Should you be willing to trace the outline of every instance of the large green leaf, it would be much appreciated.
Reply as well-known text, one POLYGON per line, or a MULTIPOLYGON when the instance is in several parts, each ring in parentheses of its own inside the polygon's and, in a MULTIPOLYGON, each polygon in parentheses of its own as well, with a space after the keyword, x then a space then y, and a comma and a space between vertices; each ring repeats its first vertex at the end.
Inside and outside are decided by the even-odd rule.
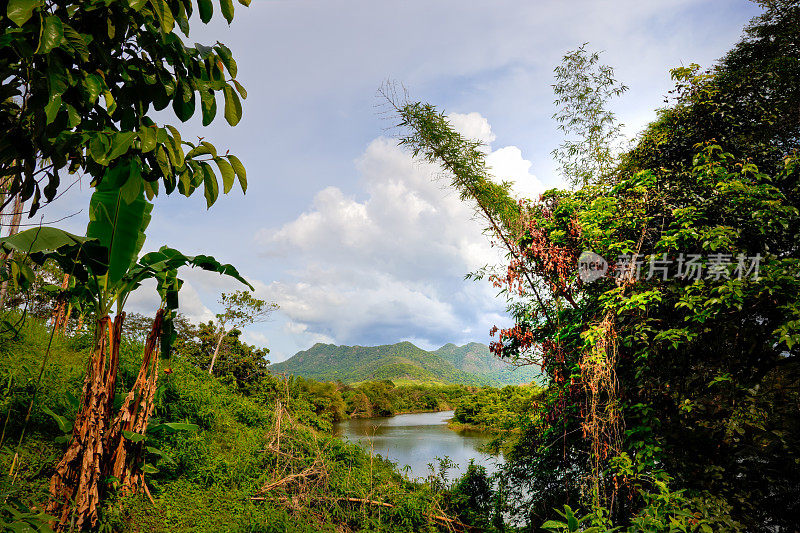
POLYGON ((81 57, 85 62, 89 57, 89 50, 85 39, 73 28, 68 24, 62 22, 64 37, 69 44, 81 57))
POLYGON ((49 227, 38 227, 23 231, 15 235, 0 239, 0 246, 5 252, 14 251, 22 253, 36 253, 56 250, 65 246, 81 245, 91 240, 89 237, 84 237, 72 234, 57 228, 49 227))
POLYGON ((204 255, 188 256, 175 249, 164 246, 157 251, 145 254, 139 260, 125 275, 122 281, 120 291, 126 293, 122 295, 123 300, 144 281, 148 279, 155 279, 157 283, 157 290, 168 309, 178 309, 178 294, 183 282, 177 276, 178 269, 187 266, 194 267, 232 277, 252 289, 252 285, 230 264, 222 264, 213 257, 204 255))
POLYGON ((166 0, 149 0, 160 22, 161 28, 164 33, 170 33, 174 26, 174 16, 166 0))
POLYGON ((41 265, 51 258, 67 273, 84 282, 88 279, 89 275, 102 276, 107 272, 107 251, 97 239, 75 235, 53 227, 36 227, 24 231, 12 236, 0 239, 0 249, 7 253, 12 251, 18 254, 25 254, 34 264, 41 265))
POLYGON ((62 22, 58 16, 49 16, 44 20, 38 52, 43 54, 48 53, 54 48, 58 46, 62 43, 64 37, 63 26, 62 22))
POLYGON ((145 239, 144 232, 149 224, 152 205, 146 201, 143 190, 139 192, 134 201, 126 203, 121 189, 110 184, 106 185, 102 181, 91 198, 89 212, 90 220, 87 230, 87 237, 97 238, 108 251, 108 285, 113 286, 117 284, 134 263, 145 239))
POLYGON ((176 95, 172 102, 173 106, 173 110, 178 118, 183 122, 185 122, 191 118, 194 113, 196 104, 194 91, 187 83, 179 82, 176 92, 176 95))
POLYGON ((234 15, 234 9, 233 5, 232 0, 220 0, 220 5, 222 13, 224 17, 229 24, 232 22, 234 15))
POLYGON ((241 162, 236 156, 229 154, 227 157, 240 183, 243 192, 246 192, 247 188, 247 183, 246 170, 244 166, 241 162))
POLYGON ((9 0, 7 8, 7 16, 20 27, 31 18, 34 9, 42 5, 41 0, 9 0))
POLYGON ((229 193, 233 186, 235 181, 235 173, 230 163, 221 157, 213 159, 219 168, 223 181, 223 191, 225 194, 229 193))
POLYGON ((234 266, 227 264, 222 264, 212 257, 203 255, 195 256, 187 256, 174 249, 164 246, 157 251, 145 254, 134 267, 129 270, 121 283, 119 298, 123 305, 129 294, 140 286, 142 282, 148 279, 155 279, 157 283, 157 290, 166 308, 162 330, 161 344, 163 357, 168 357, 175 334, 173 319, 176 311, 179 307, 178 294, 184 282, 177 276, 179 268, 186 266, 197 267, 209 271, 230 276, 245 284, 253 291, 253 286, 244 279, 234 266))
POLYGON ((216 49, 220 59, 227 70, 231 77, 235 78, 238 72, 237 65, 234 59, 233 59, 231 50, 222 43, 218 43, 214 48, 216 49))
POLYGON ((207 201, 207 208, 210 208, 215 202, 218 196, 219 192, 217 179, 210 164, 202 161, 200 164, 203 170, 204 176, 204 194, 207 201))
POLYGON ((201 20, 204 23, 208 23, 212 17, 213 13, 213 5, 211 0, 198 0, 198 8, 201 20))

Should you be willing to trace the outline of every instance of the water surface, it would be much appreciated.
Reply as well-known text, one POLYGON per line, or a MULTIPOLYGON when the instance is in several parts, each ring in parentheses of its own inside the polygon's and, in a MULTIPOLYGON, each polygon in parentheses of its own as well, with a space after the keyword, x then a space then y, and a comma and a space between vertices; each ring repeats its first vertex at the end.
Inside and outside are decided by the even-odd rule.
POLYGON ((364 448, 397 463, 401 469, 406 465, 411 469, 406 475, 410 478, 426 477, 430 472, 428 464, 438 465, 437 457, 442 458, 446 456, 457 465, 450 472, 449 479, 453 479, 465 471, 470 459, 485 467, 489 473, 496 471, 498 462, 502 462, 502 458, 486 454, 479 449, 491 439, 486 433, 474 431, 464 431, 456 432, 448 429, 447 422, 453 415, 453 410, 434 413, 421 413, 398 415, 393 417, 349 420, 336 424, 333 429, 336 435, 358 443, 364 448))

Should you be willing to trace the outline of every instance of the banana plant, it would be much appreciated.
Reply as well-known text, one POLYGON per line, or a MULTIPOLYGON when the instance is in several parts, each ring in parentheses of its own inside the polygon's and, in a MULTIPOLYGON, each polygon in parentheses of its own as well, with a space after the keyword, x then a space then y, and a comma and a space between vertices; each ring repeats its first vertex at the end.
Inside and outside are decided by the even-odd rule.
POLYGON ((98 504, 108 488, 102 479, 122 479, 122 491, 146 490, 142 468, 142 439, 133 435, 144 435, 154 404, 159 358, 156 354, 159 341, 162 355, 168 355, 174 336, 172 319, 178 307, 178 293, 184 281, 177 277, 179 267, 191 266, 233 277, 253 289, 232 265, 219 263, 214 257, 204 255, 188 256, 167 246, 139 257, 153 206, 145 197, 143 181, 125 176, 119 183, 110 172, 96 187, 90 202, 89 221, 86 236, 79 236, 54 228, 34 228, 0 241, 0 248, 6 251, 15 250, 12 277, 22 286, 33 277, 24 260, 40 265, 49 260, 55 260, 63 270, 80 282, 70 289, 72 296, 81 296, 96 308, 97 315, 93 350, 70 443, 50 482, 51 500, 46 511, 57 518, 57 529, 64 529, 73 519, 78 528, 96 525, 98 516, 98 504), (138 377, 116 416, 112 417, 124 310, 127 299, 146 279, 155 279, 162 302, 147 340, 138 377), (113 309, 116 313, 113 322, 109 316, 113 309))

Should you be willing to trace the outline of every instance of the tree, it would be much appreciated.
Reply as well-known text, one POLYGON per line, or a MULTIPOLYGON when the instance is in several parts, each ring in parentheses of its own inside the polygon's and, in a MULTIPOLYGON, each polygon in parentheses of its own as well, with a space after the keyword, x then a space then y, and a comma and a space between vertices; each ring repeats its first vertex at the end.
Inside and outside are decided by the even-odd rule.
MULTIPOLYGON (((62 185, 62 174, 88 173, 95 185, 104 180, 116 180, 129 201, 142 186, 150 199, 157 194, 160 182, 168 195, 176 189, 187 195, 202 186, 209 206, 217 199, 219 188, 211 160, 217 165, 227 193, 237 177, 245 190, 247 177, 238 158, 227 154, 219 156, 214 146, 203 140, 196 144, 184 141, 175 127, 158 125, 148 114, 170 106, 182 122, 194 115, 198 96, 205 126, 216 117, 216 93, 223 92, 225 119, 234 126, 241 118, 241 98, 247 93, 235 79, 238 69, 230 51, 224 44, 186 46, 177 31, 188 37, 190 20, 194 16, 206 23, 212 18, 212 0, 184 0, 9 0, 0 4, 3 44, 0 48, 0 71, 3 81, 0 105, 0 176, 7 184, 5 203, 30 200, 30 216, 37 212, 43 200, 53 201, 62 185)), ((231 0, 220 0, 221 13, 230 24, 234 10, 231 0)), ((250 0, 239 0, 245 6, 250 0)))
POLYGON ((272 313, 279 308, 278 304, 264 301, 256 298, 246 291, 238 291, 231 293, 223 293, 218 301, 225 311, 216 315, 219 330, 215 346, 208 369, 208 373, 212 374, 221 346, 231 330, 235 328, 241 328, 268 320, 272 313))
POLYGON ((568 137, 552 154, 559 163, 561 174, 574 185, 585 186, 606 178, 615 165, 622 125, 617 122, 614 113, 608 109, 608 101, 624 93, 628 88, 615 80, 613 68, 599 63, 599 53, 588 51, 585 44, 564 56, 560 65, 555 68, 556 82, 553 86, 558 110, 553 116, 560 130, 568 137))
MULTIPOLYGON (((768 2, 766 12, 751 23, 743 40, 709 72, 693 67, 674 69, 675 100, 613 166, 614 183, 600 181, 573 191, 551 190, 538 199, 516 202, 488 178, 481 151, 452 131, 441 112, 426 104, 405 101, 397 106, 401 124, 410 131, 401 141, 451 173, 453 186, 475 204, 509 254, 507 268, 492 279, 505 290, 516 326, 498 331, 491 348, 501 357, 540 362, 550 383, 538 404, 541 411, 527 422, 505 468, 511 500, 519 502, 517 511, 537 527, 565 503, 590 509, 581 523, 602 530, 617 526, 633 531, 669 529, 773 531, 793 529, 800 513, 796 500, 800 442, 800 393, 795 385, 800 374, 800 286, 797 235, 800 230, 799 164, 800 110, 800 6, 797 1, 768 2), (609 260, 609 274, 593 281, 578 277, 578 259, 588 249, 609 260), (688 257, 696 257, 701 276, 685 270, 688 257)), ((558 519, 547 524, 552 531, 572 528, 558 519)))

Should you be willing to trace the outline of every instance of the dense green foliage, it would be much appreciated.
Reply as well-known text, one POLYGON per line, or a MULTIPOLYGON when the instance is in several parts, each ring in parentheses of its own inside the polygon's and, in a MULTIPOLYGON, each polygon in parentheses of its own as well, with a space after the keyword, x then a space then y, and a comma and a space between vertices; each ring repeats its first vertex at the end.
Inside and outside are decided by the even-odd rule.
MULTIPOLYGON (((438 474, 422 484, 405 481, 394 465, 329 435, 330 420, 316 411, 326 400, 318 396, 319 387, 336 386, 294 379, 286 383, 270 375, 261 375, 242 391, 234 378, 211 378, 205 369, 182 358, 178 350, 160 379, 155 412, 147 433, 146 480, 155 502, 151 503, 144 494, 113 498, 103 507, 99 527, 107 531, 289 532, 340 531, 438 531, 434 516, 463 514, 463 520, 486 520, 484 514, 473 516, 463 502, 486 497, 488 480, 484 473, 472 471, 467 481, 447 483, 438 474), (269 491, 261 491, 264 486, 299 472, 312 473, 296 482, 286 481, 269 491), (277 401, 287 409, 279 414, 283 422, 276 426, 277 401), (385 503, 391 507, 373 505, 369 501, 385 503)), ((63 432, 74 413, 92 340, 88 334, 67 338, 55 336, 27 434, 20 447, 16 447, 25 411, 34 391, 35 378, 49 339, 49 330, 39 320, 27 320, 18 338, 4 339, 0 347, 0 376, 3 382, 0 415, 5 422, 0 467, 7 471, 15 450, 20 452, 16 479, 2 478, 0 489, 22 505, 39 506, 47 499, 47 482, 66 442, 63 432)), ((142 344, 133 336, 122 345, 118 388, 123 392, 137 376, 142 344)), ((372 396, 388 384, 363 384, 359 390, 372 396)), ((1 508, 0 518, 8 520, 7 507, 1 508)), ((463 388, 449 387, 451 395, 463 388)))
POLYGON ((403 142, 453 174, 453 184, 465 197, 476 201, 509 253, 509 266, 492 278, 506 290, 516 326, 501 331, 493 349, 502 357, 542 363, 551 384, 508 459, 505 475, 516 513, 532 531, 551 517, 546 527, 554 531, 620 527, 627 531, 698 530, 793 531, 799 522, 800 406, 797 387, 800 332, 798 231, 800 227, 800 165, 800 4, 790 0, 765 3, 765 14, 752 22, 743 40, 708 73, 694 67, 675 69, 675 99, 641 135, 637 143, 600 182, 574 191, 550 190, 540 199, 517 203, 487 176, 484 155, 476 143, 462 139, 432 106, 416 103, 398 106, 402 124, 411 130, 403 142), (588 284, 577 277, 578 259, 586 249, 605 257, 611 265, 610 275, 588 284), (694 254, 703 273, 691 276, 684 267, 694 254), (564 504, 587 508, 580 521, 564 504), (669 262, 667 269, 648 275, 657 261, 669 262), (759 273, 749 270, 758 260, 759 273))
MULTIPOLYGON (((793 531, 800 522, 800 303, 800 162, 800 5, 797 0, 771 0, 734 49, 708 72, 693 66, 675 69, 673 101, 617 160, 611 150, 617 128, 601 99, 621 92, 608 71, 581 47, 556 74, 563 130, 590 138, 561 145, 562 168, 583 186, 518 201, 489 176, 483 148, 453 131, 444 115, 425 103, 396 103, 412 151, 444 166, 463 198, 473 200, 508 253, 508 266, 489 275, 507 296, 515 325, 500 332, 490 351, 517 363, 540 363, 549 387, 513 386, 497 389, 471 387, 510 379, 480 344, 424 351, 407 342, 374 348, 319 345, 269 368, 265 350, 241 342, 240 331, 212 323, 195 326, 176 319, 160 331, 163 359, 141 357, 144 319, 131 320, 127 336, 107 335, 113 356, 106 371, 104 355, 109 312, 146 279, 155 279, 164 309, 177 310, 178 267, 194 266, 242 278, 234 268, 203 255, 190 257, 166 247, 139 258, 153 198, 162 182, 167 193, 203 188, 209 207, 220 193, 212 160, 228 193, 237 177, 245 189, 244 169, 234 156, 220 157, 210 143, 186 144, 173 127, 158 128, 147 113, 171 105, 180 121, 192 117, 198 93, 206 125, 216 114, 214 91, 223 92, 227 122, 235 125, 241 114, 235 64, 225 46, 186 48, 174 28, 187 34, 194 3, 180 0, 62 2, 11 0, 0 4, 0 68, 5 73, 0 118, 0 178, 8 177, 9 198, 32 199, 32 211, 57 194, 60 170, 84 171, 94 179, 87 237, 38 227, 2 240, 3 251, 15 257, 2 268, 21 288, 45 288, 43 269, 55 262, 75 279, 57 297, 94 304, 94 334, 78 331, 70 338, 34 317, 23 323, 15 309, 2 318, 22 326, 0 342, 0 468, 13 473, 0 481, 0 520, 21 531, 24 523, 46 531, 41 514, 50 478, 76 489, 74 458, 89 475, 108 473, 108 437, 122 418, 125 392, 145 411, 141 433, 121 429, 118 441, 146 493, 115 492, 116 480, 106 477, 75 496, 98 495, 79 525, 110 531, 422 531, 465 527, 457 519, 489 532, 504 530, 503 518, 511 516, 523 531, 793 531), (426 482, 408 482, 391 464, 329 435, 333 423, 342 419, 455 408, 455 424, 508 434, 504 469, 495 480, 474 463, 460 480, 447 482, 447 458, 426 482), (607 258, 610 275, 588 281, 575 268, 585 250, 607 258), (594 82, 600 101, 585 97, 594 82), (700 270, 686 270, 691 257, 700 270)), ((213 10, 210 0, 198 0, 196 14, 207 23, 213 10)), ((48 315, 47 297, 36 297, 37 314, 48 315)), ((221 0, 222 15, 231 22, 233 2, 221 0)), ((67 495, 61 519, 65 529, 73 497, 67 495)))
POLYGON ((483 388, 478 390, 473 394, 462 397, 458 402, 451 425, 458 427, 466 427, 493 432, 517 432, 523 423, 529 422, 529 417, 537 411, 537 401, 544 394, 544 390, 534 385, 528 386, 506 386, 502 388, 483 388))
MULTIPOLYGON (((238 177, 243 190, 247 187, 244 168, 236 156, 218 155, 214 146, 206 141, 195 144, 183 141, 177 129, 171 126, 159 127, 152 118, 154 112, 170 106, 181 122, 194 115, 198 96, 205 126, 216 117, 216 95, 223 94, 225 119, 233 126, 241 119, 241 97, 247 94, 235 78, 238 71, 230 50, 222 44, 186 46, 178 32, 188 38, 190 19, 209 23, 213 10, 211 0, 167 0, 81 0, 7 0, 0 3, 0 70, 3 83, 0 98, 0 178, 7 183, 8 196, 0 205, 5 205, 18 195, 23 202, 30 200, 31 216, 39 208, 42 198, 50 202, 64 186, 61 176, 81 170, 87 173, 95 184, 108 179, 124 185, 125 198, 133 198, 143 187, 151 200, 159 191, 160 182, 168 195, 176 190, 187 195, 202 187, 209 207, 219 196, 218 174, 227 193, 238 177)), ((230 23, 235 9, 231 0, 220 1, 222 16, 230 23)))
POLYGON ((434 352, 423 350, 406 341, 396 344, 370 347, 356 346, 338 346, 318 343, 308 350, 299 352, 286 361, 272 365, 270 369, 276 373, 285 373, 323 381, 337 381, 352 383, 369 380, 391 380, 397 382, 458 383, 472 385, 494 385, 502 383, 527 383, 538 378, 538 373, 529 368, 517 369, 493 357, 486 346, 478 343, 470 343, 460 347, 449 343, 434 352))

